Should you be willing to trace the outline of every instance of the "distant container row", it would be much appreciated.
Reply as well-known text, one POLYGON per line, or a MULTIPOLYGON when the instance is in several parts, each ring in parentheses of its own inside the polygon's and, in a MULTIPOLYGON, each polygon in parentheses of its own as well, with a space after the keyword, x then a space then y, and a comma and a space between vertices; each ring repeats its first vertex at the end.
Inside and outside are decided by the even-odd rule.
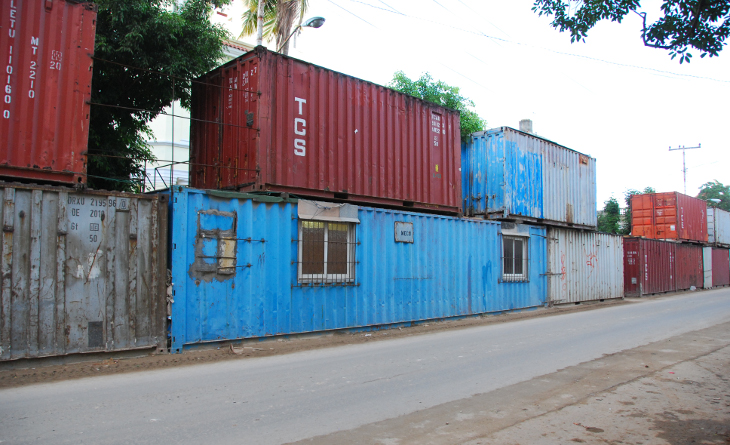
POLYGON ((730 285, 730 258, 728 249, 641 238, 625 238, 624 243, 625 259, 624 263, 625 295, 629 297, 684 290, 695 288, 708 288, 730 285))

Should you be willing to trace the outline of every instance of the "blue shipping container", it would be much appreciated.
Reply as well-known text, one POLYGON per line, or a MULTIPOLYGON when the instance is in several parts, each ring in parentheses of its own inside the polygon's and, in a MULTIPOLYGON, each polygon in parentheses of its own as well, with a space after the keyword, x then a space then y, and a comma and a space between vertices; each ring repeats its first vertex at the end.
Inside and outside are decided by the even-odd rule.
POLYGON ((541 223, 556 223, 560 225, 594 228, 597 223, 596 200, 596 164, 595 159, 536 136, 507 127, 494 129, 473 134, 468 143, 462 145, 462 188, 464 212, 467 216, 483 215, 493 218, 525 218, 541 223))
POLYGON ((172 325, 172 352, 182 352, 184 346, 203 342, 373 326, 535 307, 546 304, 546 230, 541 227, 354 206, 291 200, 218 191, 205 191, 175 186, 171 201, 171 257, 173 284, 172 325))

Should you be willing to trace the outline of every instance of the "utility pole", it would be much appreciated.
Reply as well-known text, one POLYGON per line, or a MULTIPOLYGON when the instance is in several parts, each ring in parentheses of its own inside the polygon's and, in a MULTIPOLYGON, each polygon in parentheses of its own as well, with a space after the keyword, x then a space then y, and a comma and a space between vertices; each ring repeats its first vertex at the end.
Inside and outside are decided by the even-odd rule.
POLYGON ((683 158, 683 165, 684 187, 684 193, 686 196, 686 170, 687 172, 686 166, 686 162, 685 153, 687 149, 697 149, 701 148, 701 144, 697 144, 699 145, 696 147, 688 147, 680 146, 676 148, 671 148, 671 146, 669 147, 669 151, 671 151, 682 150, 683 158))

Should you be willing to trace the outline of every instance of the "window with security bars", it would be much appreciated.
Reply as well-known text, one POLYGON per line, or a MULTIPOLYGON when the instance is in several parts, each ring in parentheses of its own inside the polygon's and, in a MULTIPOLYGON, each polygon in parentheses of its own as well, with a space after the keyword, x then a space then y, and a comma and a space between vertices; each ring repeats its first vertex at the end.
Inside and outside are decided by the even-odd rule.
POLYGON ((353 282, 355 274, 355 225, 351 223, 302 220, 299 225, 298 272, 299 283, 322 284, 336 284, 353 282))
POLYGON ((503 239, 503 268, 502 281, 509 282, 528 281, 528 242, 529 238, 525 237, 509 237, 505 236, 503 239))

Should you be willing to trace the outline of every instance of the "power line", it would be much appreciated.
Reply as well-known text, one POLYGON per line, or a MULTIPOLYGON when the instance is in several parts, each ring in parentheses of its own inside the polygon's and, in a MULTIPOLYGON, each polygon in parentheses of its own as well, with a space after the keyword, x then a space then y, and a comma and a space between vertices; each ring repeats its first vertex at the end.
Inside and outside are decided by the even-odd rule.
MULTIPOLYGON (((690 78, 725 83, 730 83, 730 80, 717 79, 710 77, 679 73, 631 64, 611 61, 599 58, 561 51, 539 46, 488 35, 481 31, 475 31, 437 21, 416 16, 379 7, 360 0, 349 0, 350 2, 357 3, 376 9, 399 15, 413 19, 433 24, 498 41, 534 48, 566 56, 580 58, 622 67, 638 69, 663 74, 667 74, 679 77, 690 78)), ((341 6, 335 4, 332 0, 327 0, 343 9, 341 6)), ((364 21, 361 17, 355 16, 364 21)), ((354 14, 346 10, 349 14, 354 14)))
MULTIPOLYGON (((364 22, 377 29, 379 29, 379 28, 371 23, 355 14, 341 6, 335 3, 331 0, 328 0, 329 2, 348 13, 354 16, 360 20, 364 22)), ((378 8, 389 12, 393 12, 384 9, 382 8, 378 8)))

